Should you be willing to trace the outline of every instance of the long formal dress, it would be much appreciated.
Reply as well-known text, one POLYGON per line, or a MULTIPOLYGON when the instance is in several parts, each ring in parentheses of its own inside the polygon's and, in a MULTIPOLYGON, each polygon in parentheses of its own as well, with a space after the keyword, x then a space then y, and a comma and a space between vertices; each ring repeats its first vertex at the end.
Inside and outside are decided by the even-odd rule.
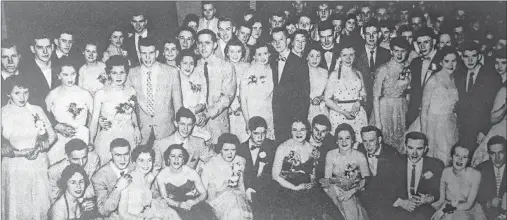
MULTIPOLYGON (((168 194, 174 200, 178 202, 183 202, 188 200, 197 198, 199 195, 195 187, 195 183, 188 179, 183 185, 177 186, 167 182, 165 186, 168 194)), ((173 207, 177 212, 180 217, 184 220, 204 220, 215 219, 215 214, 214 216, 213 210, 208 203, 204 202, 200 202, 192 207, 190 210, 186 210, 179 208, 173 207)))
POLYGON ((111 159, 110 144, 115 138, 123 138, 127 140, 131 147, 136 146, 136 142, 134 140, 134 119, 133 117, 135 113, 134 111, 137 104, 136 93, 134 89, 129 86, 122 91, 117 91, 103 90, 108 94, 104 98, 101 108, 100 116, 111 123, 111 128, 99 129, 99 130, 95 139, 95 149, 100 158, 101 163, 102 165, 106 163, 111 159))
POLYGON ((323 100, 318 104, 314 105, 311 101, 316 97, 323 97, 327 82, 328 76, 328 72, 324 68, 318 67, 317 68, 309 67, 310 87, 310 100, 311 104, 309 110, 308 117, 308 121, 311 122, 316 115, 323 114, 328 116, 329 112, 328 109, 323 100))
POLYGON ((65 151, 65 144, 72 139, 77 138, 82 140, 88 144, 89 140, 89 131, 86 125, 88 114, 92 109, 92 106, 87 106, 93 102, 93 99, 90 93, 86 90, 78 86, 74 86, 64 93, 63 88, 59 87, 52 91, 48 97, 52 97, 53 106, 50 110, 57 122, 72 126, 76 132, 74 136, 68 138, 57 132, 58 141, 50 148, 47 154, 50 166, 67 157, 66 156, 65 151))
MULTIPOLYGON (((48 172, 48 163, 46 153, 41 152, 35 160, 29 160, 24 157, 7 158, 7 157, 2 158, 2 186, 2 219, 14 219, 47 220, 47 212, 50 207, 48 172)), ((36 127, 36 121, 42 120, 47 127, 51 125, 41 108, 27 103, 25 107, 19 107, 12 104, 8 104, 2 108, 2 136, 9 141, 13 147, 19 150, 34 148, 37 140, 39 130, 36 127)))
MULTIPOLYGON (((406 130, 405 115, 408 109, 408 104, 405 96, 405 92, 410 84, 410 79, 407 77, 399 77, 403 70, 403 66, 394 60, 392 60, 379 68, 375 80, 373 90, 373 96, 379 98, 379 106, 381 126, 380 128, 382 132, 384 142, 396 148, 399 152, 403 152, 403 137, 406 130)), ((371 118, 370 124, 375 125, 375 118, 373 115, 371 118)))
POLYGON ((336 183, 326 191, 343 215, 346 220, 368 220, 367 212, 363 207, 356 195, 352 196, 350 199, 341 201, 341 203, 337 198, 338 187, 339 188, 345 191, 349 190, 359 183, 360 180, 370 175, 369 167, 365 155, 358 151, 354 150, 352 152, 349 156, 343 156, 339 153, 339 149, 336 149, 328 152, 327 158, 332 158, 332 169, 331 178, 336 179, 336 183))
POLYGON ((208 197, 207 202, 213 209, 216 216, 221 220, 248 220, 252 219, 252 213, 250 205, 246 197, 243 180, 243 173, 245 166, 245 159, 239 156, 235 157, 232 162, 226 162, 221 155, 217 155, 206 164, 203 170, 202 177, 203 183, 208 192, 208 197))
POLYGON ((237 87, 235 97, 231 105, 228 110, 229 116, 231 133, 236 135, 239 139, 241 143, 245 142, 249 137, 246 131, 246 123, 241 108, 240 93, 240 89, 241 83, 244 79, 244 74, 249 67, 248 63, 241 62, 237 63, 232 63, 235 69, 236 73, 237 83, 237 87))
POLYGON ((480 204, 476 202, 471 209, 467 210, 457 210, 452 213, 448 214, 443 214, 442 210, 445 208, 446 204, 463 203, 467 201, 467 197, 472 189, 472 179, 477 177, 473 177, 471 176, 478 172, 472 168, 465 168, 467 169, 464 177, 458 177, 453 173, 452 168, 448 167, 443 171, 442 179, 445 183, 445 192, 446 196, 445 201, 441 206, 437 212, 433 215, 432 220, 485 220, 487 219, 483 210, 480 204))
POLYGON ((272 106, 273 90, 274 87, 271 68, 267 65, 257 64, 259 63, 253 63, 244 74, 241 83, 241 91, 247 102, 246 106, 242 106, 242 108, 247 109, 248 117, 251 118, 255 116, 259 116, 265 119, 267 123, 267 132, 266 137, 270 139, 274 140, 274 127, 272 106))
MULTIPOLYGON (((207 88, 206 81, 203 71, 194 71, 191 75, 187 76, 180 71, 181 88, 182 90, 183 106, 191 110, 194 114, 198 114, 196 107, 200 104, 202 105, 206 105, 206 92, 207 88)), ((211 134, 207 131, 201 127, 195 126, 191 135, 202 138, 206 141, 210 140, 211 134)))
POLYGON ((106 75, 106 67, 104 63, 99 61, 94 65, 90 65, 86 64, 82 66, 79 70, 79 86, 87 90, 93 95, 94 95, 96 91, 103 88, 106 83, 109 83, 108 77, 106 75))
MULTIPOLYGON (((332 96, 333 101, 343 110, 350 111, 356 101, 361 100, 361 96, 366 93, 363 86, 362 80, 359 76, 360 73, 350 67, 342 66, 341 68, 341 72, 339 72, 340 68, 332 72, 329 77, 325 92, 327 96, 332 96)), ((357 143, 361 141, 360 129, 368 124, 367 121, 367 116, 363 107, 361 106, 354 119, 349 120, 343 115, 335 111, 331 110, 329 114, 329 117, 332 127, 333 132, 340 123, 348 123, 353 127, 356 134, 357 143)))

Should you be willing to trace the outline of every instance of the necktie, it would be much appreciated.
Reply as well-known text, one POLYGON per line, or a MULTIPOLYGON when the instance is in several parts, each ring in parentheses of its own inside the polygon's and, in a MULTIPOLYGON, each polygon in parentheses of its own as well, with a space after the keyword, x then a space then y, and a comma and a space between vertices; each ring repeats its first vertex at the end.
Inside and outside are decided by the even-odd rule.
POLYGON ((468 81, 467 92, 471 92, 473 84, 474 84, 474 78, 473 78, 475 73, 472 71, 471 73, 470 71, 470 75, 468 81))
POLYGON ((287 59, 283 56, 279 56, 279 59, 278 57, 277 61, 281 61, 285 62, 286 60, 287 59))
POLYGON ((254 149, 261 147, 257 145, 251 145, 250 150, 256 150, 254 149))
POLYGON ((414 163, 412 166, 411 176, 410 191, 411 196, 412 195, 416 195, 415 183, 416 179, 415 176, 416 174, 415 169, 416 165, 414 163))
POLYGON ((149 72, 147 72, 147 102, 148 100, 147 107, 148 112, 152 117, 154 114, 154 104, 155 102, 153 92, 153 88, 151 76, 151 71, 149 72))
MULTIPOLYGON (((370 60, 369 58, 370 70, 374 70, 373 69, 375 64, 374 63, 374 55, 375 51, 373 50, 371 50, 370 53, 370 60)), ((372 72, 374 71, 370 71, 372 72)))
POLYGON ((120 174, 120 176, 124 176, 125 172, 126 171, 121 171, 120 174))
POLYGON ((500 168, 497 168, 495 174, 496 172, 496 193, 498 196, 499 192, 502 179, 502 173, 499 171, 501 171, 500 168))
POLYGON ((210 86, 209 83, 209 77, 208 66, 208 62, 205 62, 204 65, 204 74, 206 82, 207 87, 206 94, 206 102, 208 102, 210 86))

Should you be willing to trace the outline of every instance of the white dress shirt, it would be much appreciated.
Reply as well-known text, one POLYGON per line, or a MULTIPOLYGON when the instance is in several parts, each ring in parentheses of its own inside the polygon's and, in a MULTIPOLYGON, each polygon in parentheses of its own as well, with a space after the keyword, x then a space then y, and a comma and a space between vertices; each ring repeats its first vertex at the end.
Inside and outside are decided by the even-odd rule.
MULTIPOLYGON (((382 147, 382 145, 381 144, 375 153, 373 154, 377 156, 377 157, 367 157, 369 167, 373 177, 377 175, 378 159, 379 158, 377 158, 380 154, 382 147)), ((367 153, 366 157, 368 155, 367 153)))
POLYGON ((66 56, 69 54, 65 54, 58 49, 55 50, 56 55, 59 59, 63 57, 61 56, 66 56))
MULTIPOLYGON (((415 168, 415 183, 414 185, 416 193, 418 188, 418 187, 422 173, 423 163, 423 158, 417 162, 415 168)), ((408 195, 410 199, 412 196, 410 192, 411 178, 412 168, 413 163, 409 160, 407 164, 407 183, 408 195)))
POLYGON ((38 60, 39 59, 35 59, 36 64, 38 65, 42 72, 47 82, 49 87, 51 87, 52 83, 52 76, 51 61, 49 61, 48 65, 44 64, 43 62, 38 60))
POLYGON ((374 64, 376 63, 376 59, 377 47, 376 47, 372 49, 371 49, 367 46, 365 44, 365 47, 367 58, 368 65, 372 65, 369 63, 372 55, 371 52, 373 49, 373 58, 374 64))
POLYGON ((468 93, 468 86, 470 82, 469 83, 469 78, 472 71, 474 72, 473 79, 473 83, 475 83, 482 65, 478 64, 477 64, 475 68, 471 70, 468 70, 466 77, 466 88, 468 93))
MULTIPOLYGON (((280 81, 280 79, 281 79, 285 64, 286 64, 286 60, 285 61, 279 60, 278 63, 278 81, 280 81)), ((290 50, 287 48, 284 52, 280 53, 279 57, 286 57, 284 58, 287 59, 290 53, 290 50)))
POLYGON ((257 157, 259 153, 260 147, 260 146, 252 150, 250 147, 254 145, 251 139, 249 141, 249 147, 248 145, 252 158, 253 165, 257 164, 256 163, 257 157))
POLYGON ((224 58, 225 58, 225 49, 227 42, 223 41, 220 37, 219 39, 220 43, 217 45, 219 45, 219 49, 220 49, 224 58))
POLYGON ((19 73, 19 71, 17 71, 13 74, 11 74, 2 70, 1 73, 2 79, 5 80, 9 77, 14 75, 18 75, 19 73))
POLYGON ((116 174, 117 178, 120 178, 121 177, 121 173, 124 172, 124 175, 128 173, 128 168, 121 170, 112 162, 110 163, 112 170, 113 168, 114 173, 116 174))
POLYGON ((139 43, 139 36, 143 37, 141 38, 146 38, 148 33, 148 30, 146 29, 140 34, 136 32, 134 35, 135 45, 136 51, 140 62, 140 58, 139 43))
POLYGON ((502 181, 505 168, 506 165, 504 164, 502 167, 498 168, 495 166, 494 165, 494 169, 496 184, 496 191, 498 196, 502 196, 503 195, 498 195, 500 190, 501 182, 502 181))
POLYGON ((434 50, 431 52, 427 56, 425 56, 431 58, 428 60, 424 59, 422 63, 421 76, 421 85, 425 85, 424 84, 428 79, 431 75, 427 72, 430 70, 431 60, 433 60, 434 57, 436 53, 436 50, 434 50))

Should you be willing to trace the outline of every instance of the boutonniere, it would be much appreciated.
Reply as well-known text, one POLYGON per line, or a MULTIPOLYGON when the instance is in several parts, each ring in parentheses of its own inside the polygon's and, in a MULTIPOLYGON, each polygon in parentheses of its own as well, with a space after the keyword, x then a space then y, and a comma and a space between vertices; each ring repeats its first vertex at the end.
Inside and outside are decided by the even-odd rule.
POLYGON ((257 173, 257 177, 260 177, 264 169, 264 166, 268 163, 267 160, 267 155, 265 151, 261 151, 259 154, 259 167, 257 173))
POLYGON ((257 84, 257 77, 254 75, 250 75, 248 78, 248 85, 253 84, 257 84))
POLYGON ((259 157, 261 162, 267 163, 266 159, 267 155, 265 151, 261 151, 260 153, 259 151, 259 157))
POLYGON ((200 84, 195 84, 189 81, 191 88, 192 92, 197 93, 201 92, 202 90, 202 85, 200 84))
POLYGON ((427 180, 433 177, 433 173, 430 171, 425 171, 427 172, 423 173, 422 177, 427 180))
POLYGON ((103 84, 105 84, 108 79, 108 77, 105 72, 101 73, 100 73, 97 79, 98 80, 103 84))
POLYGON ((432 71, 436 71, 438 68, 436 64, 437 63, 431 63, 430 71, 431 70, 432 71))
POLYGON ((128 35, 129 38, 133 36, 134 34, 129 32, 128 35))

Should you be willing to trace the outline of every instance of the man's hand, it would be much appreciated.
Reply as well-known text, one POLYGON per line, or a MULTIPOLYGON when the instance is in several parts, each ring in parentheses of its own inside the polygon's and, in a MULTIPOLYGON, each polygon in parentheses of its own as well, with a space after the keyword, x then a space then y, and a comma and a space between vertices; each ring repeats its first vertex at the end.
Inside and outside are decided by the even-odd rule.
POLYGON ((477 143, 480 144, 481 144, 485 137, 486 137, 484 133, 480 132, 477 136, 477 143))
POLYGON ((210 118, 208 116, 205 112, 201 112, 203 113, 198 114, 197 121, 199 123, 195 124, 200 127, 202 127, 206 125, 210 118))
POLYGON ((412 197, 414 202, 415 202, 417 206, 420 206, 425 204, 429 204, 433 202, 434 198, 434 197, 429 194, 418 194, 420 195, 415 195, 412 197))
POLYGON ((332 184, 331 179, 327 178, 321 178, 319 181, 319 182, 323 188, 327 188, 331 186, 332 184))
POLYGON ((347 111, 343 111, 342 114, 347 118, 345 119, 352 120, 356 117, 352 114, 353 113, 347 111))
POLYGON ((81 204, 84 209, 84 211, 92 211, 94 209, 95 205, 96 204, 92 201, 94 200, 87 199, 89 200, 86 200, 81 204))
POLYGON ((494 197, 491 201, 492 208, 493 207, 497 207, 497 208, 501 205, 502 199, 498 197, 494 197))
POLYGON ((198 114, 204 111, 205 109, 206 111, 206 104, 200 103, 201 104, 197 104, 195 107, 195 114, 198 114))
POLYGON ((71 126, 67 124, 63 123, 58 123, 55 127, 56 132, 60 133, 61 134, 65 137, 69 138, 74 136, 76 132, 76 130, 71 126))
POLYGON ((127 174, 125 174, 125 175, 119 178, 115 186, 115 188, 119 190, 119 191, 123 191, 126 187, 128 187, 131 182, 132 182, 132 178, 131 175, 127 174))
POLYGON ((350 112, 352 115, 356 115, 358 111, 359 111, 361 106, 359 101, 356 101, 352 107, 350 111, 350 112))
POLYGON ((342 195, 344 201, 345 200, 349 200, 356 192, 356 190, 355 189, 351 189, 347 191, 344 191, 342 195))
POLYGON ((25 156, 28 160, 34 160, 38 157, 40 150, 37 148, 35 148, 25 156))
POLYGON ((398 203, 399 205, 399 206, 409 212, 415 211, 414 210, 417 206, 415 202, 411 200, 402 200, 398 203))
POLYGON ((256 191, 254 189, 250 188, 249 187, 246 191, 246 195, 248 200, 251 202, 252 202, 252 193, 256 193, 256 191))

